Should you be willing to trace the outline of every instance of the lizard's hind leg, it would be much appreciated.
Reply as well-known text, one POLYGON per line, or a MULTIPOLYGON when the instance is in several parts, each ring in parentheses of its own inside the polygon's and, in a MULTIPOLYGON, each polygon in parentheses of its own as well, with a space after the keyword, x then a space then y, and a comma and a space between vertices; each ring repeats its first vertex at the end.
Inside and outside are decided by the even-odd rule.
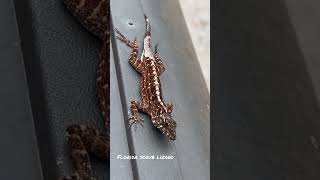
POLYGON ((132 101, 131 104, 130 108, 131 110, 132 115, 129 119, 129 129, 133 124, 135 125, 139 124, 138 123, 142 125, 143 126, 142 122, 145 121, 140 117, 139 112, 140 110, 141 112, 143 108, 141 103, 137 101, 132 101))

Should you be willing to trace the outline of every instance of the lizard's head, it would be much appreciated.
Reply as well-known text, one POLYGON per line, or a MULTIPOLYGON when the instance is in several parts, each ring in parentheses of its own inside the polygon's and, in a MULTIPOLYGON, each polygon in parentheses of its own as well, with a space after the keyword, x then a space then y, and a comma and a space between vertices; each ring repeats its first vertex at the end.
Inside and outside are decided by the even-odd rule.
POLYGON ((177 127, 176 123, 173 119, 170 113, 163 113, 153 119, 152 121, 155 127, 159 129, 162 133, 172 140, 175 140, 176 138, 176 127, 177 127))

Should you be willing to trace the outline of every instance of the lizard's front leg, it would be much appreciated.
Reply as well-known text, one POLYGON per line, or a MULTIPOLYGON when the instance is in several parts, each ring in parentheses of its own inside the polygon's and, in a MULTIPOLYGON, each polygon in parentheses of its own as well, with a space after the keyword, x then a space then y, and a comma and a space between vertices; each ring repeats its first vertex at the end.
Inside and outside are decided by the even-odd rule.
POLYGON ((129 119, 129 129, 133 124, 135 125, 139 124, 138 123, 142 125, 143 127, 142 121, 143 123, 143 119, 140 117, 139 112, 140 111, 141 111, 145 108, 142 105, 142 103, 137 101, 132 101, 131 104, 130 108, 131 110, 132 115, 129 119))
POLYGON ((129 62, 134 69, 140 73, 141 75, 143 71, 143 61, 138 58, 139 46, 137 41, 136 38, 135 38, 133 42, 131 41, 126 37, 117 29, 115 29, 117 34, 118 34, 117 38, 123 42, 132 49, 132 51, 129 56, 129 62))

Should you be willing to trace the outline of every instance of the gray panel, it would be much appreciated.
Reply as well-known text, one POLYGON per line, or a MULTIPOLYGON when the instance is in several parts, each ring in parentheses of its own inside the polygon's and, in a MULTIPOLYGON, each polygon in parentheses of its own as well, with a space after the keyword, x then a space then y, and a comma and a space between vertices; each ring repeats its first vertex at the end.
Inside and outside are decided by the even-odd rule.
POLYGON ((215 106, 213 119, 214 147, 214 178, 218 180, 228 180, 232 179, 245 180, 281 180, 285 179, 296 180, 320 180, 320 158, 319 153, 320 125, 319 121, 320 117, 317 97, 319 93, 315 83, 319 77, 319 58, 318 47, 319 33, 314 28, 319 29, 319 21, 318 17, 319 3, 311 5, 309 1, 281 1, 277 0, 265 1, 243 0, 243 1, 231 0, 227 1, 215 1, 215 16, 214 62, 213 66, 214 78, 215 106))
POLYGON ((320 34, 319 36, 320 28, 320 24, 318 21, 320 18, 320 10, 319 12, 320 5, 319 1, 315 0, 308 0, 303 2, 296 0, 285 0, 286 4, 288 8, 288 12, 292 26, 295 30, 295 31, 300 48, 304 56, 306 65, 309 71, 313 85, 314 85, 314 89, 317 95, 317 100, 320 101, 320 78, 319 74, 320 60, 319 62, 320 53, 319 49, 320 45, 320 34))
POLYGON ((19 39, 13 3, 9 0, 0 1, 0 53, 0 81, 1 85, 0 92, 0 114, 1 118, 0 125, 0 160, 0 179, 15 179, 38 180, 42 179, 41 168, 32 115, 28 92, 27 82, 24 69, 22 54, 19 43, 19 39))
MULTIPOLYGON (((143 1, 133 0, 129 2, 124 0, 111 0, 111 13, 113 25, 125 34, 132 39, 136 36, 141 44, 145 30, 143 11, 147 14, 150 19, 152 28, 152 41, 154 46, 158 41, 160 53, 167 70, 161 75, 161 79, 164 97, 165 101, 172 101, 174 105, 174 110, 173 114, 178 124, 176 141, 169 141, 153 127, 148 117, 143 115, 142 118, 146 120, 143 127, 138 127, 136 131, 130 129, 128 139, 130 152, 136 155, 173 155, 176 157, 172 160, 133 160, 133 168, 135 175, 135 179, 164 179, 168 180, 175 179, 209 179, 209 129, 209 94, 198 63, 179 5, 177 1, 143 1), (130 21, 134 25, 129 25, 130 21)), ((118 78, 124 119, 127 128, 127 118, 130 116, 129 107, 131 100, 140 100, 139 88, 140 76, 129 64, 127 58, 131 50, 125 45, 117 40, 112 35, 112 43, 114 43, 114 52, 116 69, 118 78)))
POLYGON ((110 111, 110 117, 111 121, 110 127, 112 127, 110 130, 111 137, 110 156, 110 179, 115 180, 123 180, 121 179, 131 180, 133 179, 132 168, 130 160, 117 160, 117 155, 128 155, 129 153, 127 138, 127 135, 123 119, 123 116, 121 104, 118 83, 114 63, 114 59, 113 54, 111 49, 110 54, 110 74, 113 76, 110 76, 110 92, 112 93, 110 97, 110 104, 112 105, 110 111))

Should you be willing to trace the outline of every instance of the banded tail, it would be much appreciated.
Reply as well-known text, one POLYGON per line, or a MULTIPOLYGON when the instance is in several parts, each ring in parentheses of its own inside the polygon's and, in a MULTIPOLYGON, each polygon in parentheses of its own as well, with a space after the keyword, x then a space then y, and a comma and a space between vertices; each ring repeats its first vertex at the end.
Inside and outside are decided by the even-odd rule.
POLYGON ((144 16, 146 24, 146 35, 144 36, 151 36, 151 29, 150 22, 147 16, 144 14, 144 16))
POLYGON ((142 55, 146 57, 148 57, 152 59, 154 59, 153 54, 151 50, 151 27, 150 22, 147 16, 144 14, 145 21, 146 25, 146 32, 144 40, 144 51, 142 55))

